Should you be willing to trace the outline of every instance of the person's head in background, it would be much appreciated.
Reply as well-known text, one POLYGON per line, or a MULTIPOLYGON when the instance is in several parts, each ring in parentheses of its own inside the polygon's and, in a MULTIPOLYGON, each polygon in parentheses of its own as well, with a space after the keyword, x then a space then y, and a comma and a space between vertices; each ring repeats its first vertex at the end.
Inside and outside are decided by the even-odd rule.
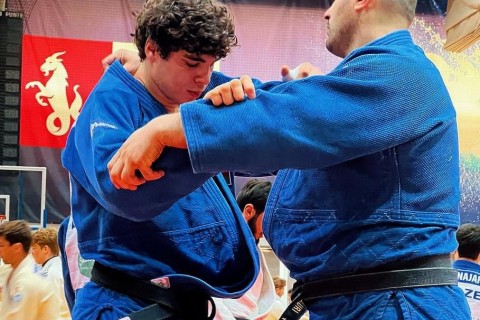
POLYGON ((456 233, 456 238, 459 244, 457 249, 454 253, 454 260, 460 259, 469 260, 480 264, 480 258, 479 260, 480 252, 480 226, 472 223, 468 223, 460 226, 456 233))
POLYGON ((32 239, 32 248, 31 252, 33 257, 37 264, 42 265, 50 259, 54 257, 59 255, 59 248, 57 238, 57 231, 53 229, 40 229, 33 234, 32 239))
POLYGON ((242 211, 243 216, 247 222, 257 244, 263 235, 263 230, 262 225, 265 207, 266 205, 267 199, 271 189, 271 182, 253 179, 247 182, 240 191, 237 196, 237 203, 242 211))
POLYGON ((10 264, 15 269, 25 258, 28 254, 32 243, 32 233, 29 225, 24 220, 15 220, 13 221, 6 221, 0 225, 0 257, 5 264, 10 264))
POLYGON ((353 50, 362 46, 393 31, 404 29, 408 29, 415 15, 417 0, 335 0, 327 11, 325 12, 324 17, 327 21, 327 35, 326 46, 329 51, 335 55, 343 58, 353 50))
POLYGON ((216 61, 225 57, 237 43, 233 19, 225 6, 218 1, 210 0, 148 0, 137 17, 134 41, 138 49, 142 63, 135 76, 160 103, 170 112, 175 112, 179 104, 197 99, 205 89, 209 82, 216 61))
POLYGON ((275 290, 275 292, 278 297, 282 297, 285 291, 286 284, 286 280, 278 276, 274 276, 273 279, 275 290))

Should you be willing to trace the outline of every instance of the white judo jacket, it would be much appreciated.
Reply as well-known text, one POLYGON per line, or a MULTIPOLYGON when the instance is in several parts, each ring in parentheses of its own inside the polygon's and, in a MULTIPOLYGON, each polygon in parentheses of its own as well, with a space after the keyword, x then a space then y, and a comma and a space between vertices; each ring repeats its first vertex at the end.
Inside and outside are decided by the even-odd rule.
POLYGON ((2 302, 0 312, 0 319, 5 320, 50 320, 59 318, 59 298, 56 291, 51 282, 45 280, 39 275, 34 273, 35 268, 35 264, 32 257, 29 254, 4 280, 2 294, 2 302))

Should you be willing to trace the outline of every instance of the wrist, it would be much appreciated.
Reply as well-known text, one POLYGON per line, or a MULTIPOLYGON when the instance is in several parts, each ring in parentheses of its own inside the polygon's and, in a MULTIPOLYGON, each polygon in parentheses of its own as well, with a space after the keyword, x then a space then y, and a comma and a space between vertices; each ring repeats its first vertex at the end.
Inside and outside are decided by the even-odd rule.
POLYGON ((187 147, 186 140, 181 120, 180 113, 173 113, 169 114, 163 115, 154 119, 149 123, 153 131, 153 135, 155 143, 166 147, 170 147, 186 149, 187 147))

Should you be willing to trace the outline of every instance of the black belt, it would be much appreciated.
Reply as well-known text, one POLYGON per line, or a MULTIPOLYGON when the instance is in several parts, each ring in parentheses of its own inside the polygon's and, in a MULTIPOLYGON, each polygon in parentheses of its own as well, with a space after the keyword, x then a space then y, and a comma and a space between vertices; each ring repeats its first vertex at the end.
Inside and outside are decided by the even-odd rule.
POLYGON ((135 298, 147 301, 154 304, 128 315, 131 320, 152 320, 175 319, 201 319, 212 320, 215 314, 215 305, 211 297, 199 292, 180 292, 161 287, 147 280, 143 280, 122 272, 103 265, 95 261, 92 271, 91 281, 99 285, 135 298), (212 312, 208 317, 208 302, 210 302, 212 307, 212 312))
POLYGON ((326 297, 372 291, 399 289, 432 286, 457 285, 457 271, 452 268, 451 260, 449 255, 422 258, 402 263, 395 263, 372 269, 360 273, 343 275, 338 277, 319 280, 304 283, 296 282, 292 294, 292 301, 280 318, 282 320, 296 320, 300 318, 306 310, 305 301, 326 297))

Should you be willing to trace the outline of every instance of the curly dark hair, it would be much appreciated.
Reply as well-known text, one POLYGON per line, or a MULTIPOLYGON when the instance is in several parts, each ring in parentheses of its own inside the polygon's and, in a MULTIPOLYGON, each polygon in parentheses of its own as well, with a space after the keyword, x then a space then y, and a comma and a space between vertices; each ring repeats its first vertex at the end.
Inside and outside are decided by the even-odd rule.
POLYGON ((167 59, 171 53, 181 50, 196 54, 206 54, 214 56, 218 59, 224 58, 237 43, 233 18, 224 5, 214 0, 148 0, 136 19, 135 42, 142 60, 146 57, 144 50, 146 42, 149 38, 156 43, 160 54, 163 59, 167 59))

